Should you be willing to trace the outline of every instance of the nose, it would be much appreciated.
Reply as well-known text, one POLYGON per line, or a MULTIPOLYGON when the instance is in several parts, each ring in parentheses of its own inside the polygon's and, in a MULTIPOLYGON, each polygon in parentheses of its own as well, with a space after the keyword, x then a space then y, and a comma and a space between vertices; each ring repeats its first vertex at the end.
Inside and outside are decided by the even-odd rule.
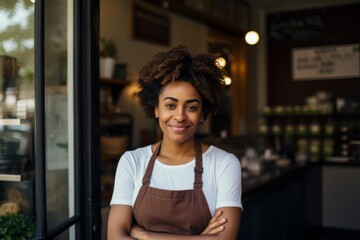
POLYGON ((185 120, 186 120, 187 116, 186 117, 185 109, 181 107, 180 107, 175 111, 174 118, 175 120, 179 122, 181 122, 185 120))

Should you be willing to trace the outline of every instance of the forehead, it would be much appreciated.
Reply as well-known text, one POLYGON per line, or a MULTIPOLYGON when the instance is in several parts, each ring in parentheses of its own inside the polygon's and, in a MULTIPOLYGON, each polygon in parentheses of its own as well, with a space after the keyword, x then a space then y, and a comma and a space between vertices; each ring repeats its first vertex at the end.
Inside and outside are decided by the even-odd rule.
POLYGON ((167 84, 163 87, 160 93, 159 98, 162 99, 165 97, 174 97, 178 99, 184 99, 188 98, 201 100, 200 94, 197 90, 191 83, 183 81, 175 81, 167 84))

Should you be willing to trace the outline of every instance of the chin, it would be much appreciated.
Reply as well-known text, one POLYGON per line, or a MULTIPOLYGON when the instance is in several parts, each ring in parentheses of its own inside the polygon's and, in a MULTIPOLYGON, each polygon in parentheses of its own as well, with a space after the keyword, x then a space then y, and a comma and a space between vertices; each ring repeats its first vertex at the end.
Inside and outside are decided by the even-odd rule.
POLYGON ((169 140, 177 143, 180 144, 184 143, 188 141, 193 140, 194 136, 194 135, 190 136, 173 136, 168 138, 169 140))

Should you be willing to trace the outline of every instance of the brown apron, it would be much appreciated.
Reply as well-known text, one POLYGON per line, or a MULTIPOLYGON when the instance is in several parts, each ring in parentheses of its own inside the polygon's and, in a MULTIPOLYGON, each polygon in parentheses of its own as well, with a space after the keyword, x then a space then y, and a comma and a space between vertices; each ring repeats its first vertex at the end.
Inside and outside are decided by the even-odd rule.
POLYGON ((195 173, 193 189, 187 190, 166 190, 150 187, 150 180, 155 161, 159 152, 161 143, 154 152, 151 158, 142 181, 142 185, 133 207, 133 213, 135 220, 138 225, 146 230, 157 232, 169 233, 181 235, 198 235, 206 228, 211 218, 211 215, 206 198, 202 190, 202 174, 203 170, 202 163, 202 153, 200 143, 196 140, 196 161, 194 171, 195 173))

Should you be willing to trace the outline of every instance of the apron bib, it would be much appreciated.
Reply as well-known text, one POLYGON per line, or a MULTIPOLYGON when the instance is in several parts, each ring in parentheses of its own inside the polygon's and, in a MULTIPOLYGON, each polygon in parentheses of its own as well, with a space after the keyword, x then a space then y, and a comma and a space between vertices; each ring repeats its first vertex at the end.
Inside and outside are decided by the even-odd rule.
POLYGON ((195 175, 194 180, 193 189, 187 190, 166 190, 150 187, 150 180, 155 161, 160 150, 161 142, 154 152, 150 160, 145 173, 139 193, 135 201, 133 209, 133 213, 136 223, 141 227, 148 231, 168 233, 183 235, 198 235, 206 228, 211 218, 212 217, 204 194, 202 190, 202 174, 203 170, 202 163, 202 153, 200 143, 196 140, 196 161, 194 171, 195 175))

